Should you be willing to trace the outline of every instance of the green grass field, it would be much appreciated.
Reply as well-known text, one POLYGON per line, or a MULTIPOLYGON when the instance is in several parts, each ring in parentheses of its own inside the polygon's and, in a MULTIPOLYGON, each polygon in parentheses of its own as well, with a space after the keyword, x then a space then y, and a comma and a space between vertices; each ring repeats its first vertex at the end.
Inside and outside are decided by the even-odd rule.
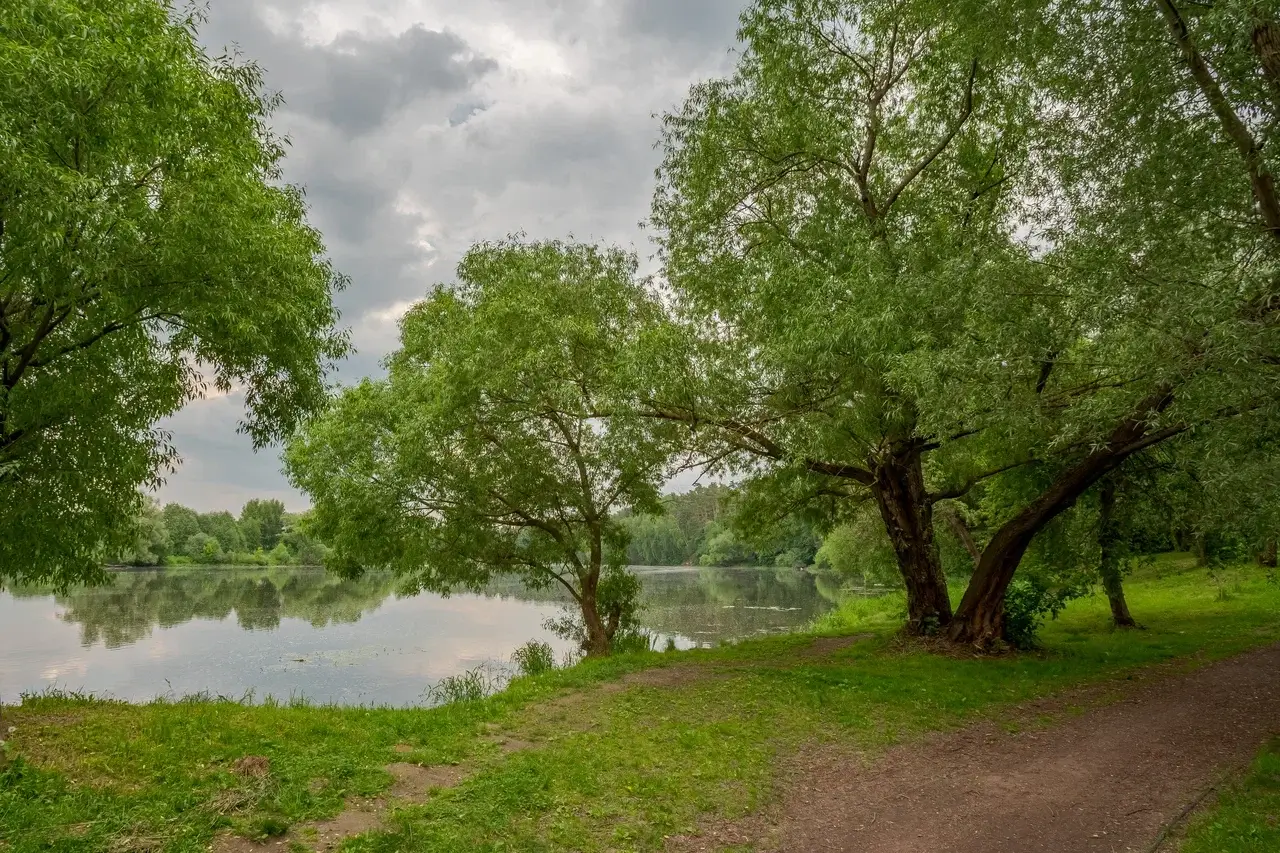
MULTIPOLYGON (((858 601, 820 621, 811 632, 692 652, 629 655, 517 680, 502 695, 425 711, 197 701, 129 705, 72 696, 31 697, 0 712, 0 732, 12 726, 0 784, 0 851, 205 851, 218 832, 259 838, 338 814, 347 798, 374 795, 390 786, 389 762, 462 765, 468 776, 420 804, 392 810, 384 830, 346 840, 347 851, 660 850, 666 835, 688 832, 704 820, 740 816, 770 801, 780 760, 803 744, 873 753, 889 744, 987 716, 999 719, 1016 703, 1084 683, 1123 678, 1141 667, 1162 663, 1189 668, 1280 638, 1280 589, 1252 567, 1235 568, 1213 579, 1174 558, 1141 569, 1129 583, 1130 607, 1148 631, 1116 632, 1109 627, 1106 601, 1101 596, 1079 600, 1042 630, 1043 651, 988 659, 935 655, 894 639, 900 601, 858 601), (268 776, 248 780, 231 772, 237 758, 260 755, 271 762, 268 776), (815 645, 815 636, 865 635, 856 643, 815 645), (519 752, 503 749, 502 739, 532 746, 519 752)), ((1280 755, 1263 755, 1253 776, 1222 796, 1220 807, 1196 821, 1188 851, 1280 849, 1224 839, 1275 839, 1280 755)))

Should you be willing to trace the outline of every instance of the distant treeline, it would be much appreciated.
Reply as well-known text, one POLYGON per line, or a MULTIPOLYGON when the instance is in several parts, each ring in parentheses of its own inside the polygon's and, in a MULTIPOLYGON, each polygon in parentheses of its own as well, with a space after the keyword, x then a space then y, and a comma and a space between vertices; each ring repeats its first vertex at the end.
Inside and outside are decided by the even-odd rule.
POLYGON ((198 564, 278 565, 322 565, 328 549, 305 531, 306 514, 289 514, 280 501, 253 499, 244 505, 238 517, 227 511, 201 513, 175 502, 161 506, 152 500, 147 502, 138 521, 136 541, 126 550, 113 556, 112 563, 135 566, 198 564))
POLYGON ((870 545, 851 536, 846 528, 838 528, 826 536, 802 518, 794 517, 753 536, 737 515, 738 490, 724 485, 702 485, 686 493, 664 497, 664 515, 624 515, 621 519, 631 536, 627 561, 634 565, 763 566, 796 568, 816 565, 850 574, 866 574, 861 566, 854 568, 842 552, 855 549, 867 552, 870 545))

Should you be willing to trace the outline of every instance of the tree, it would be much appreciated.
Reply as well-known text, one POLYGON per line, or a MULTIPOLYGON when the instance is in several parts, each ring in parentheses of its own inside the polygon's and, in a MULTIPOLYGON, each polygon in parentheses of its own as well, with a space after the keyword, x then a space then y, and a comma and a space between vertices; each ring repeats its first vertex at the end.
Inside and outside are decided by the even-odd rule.
POLYGON ((138 486, 154 486, 178 458, 156 423, 208 389, 243 389, 248 411, 243 427, 258 446, 290 433, 301 416, 324 402, 324 367, 349 349, 330 297, 344 282, 325 259, 320 235, 306 223, 302 191, 280 180, 284 143, 266 127, 276 99, 261 94, 261 75, 254 65, 208 56, 195 40, 196 20, 157 0, 14 0, 0 6, 0 198, 0 578, 101 581, 100 554, 127 546, 142 500, 138 486))
POLYGON ((201 532, 211 537, 217 541, 221 551, 230 554, 245 552, 246 546, 235 517, 229 511, 219 511, 200 514, 198 518, 201 532))
POLYGON ((665 271, 695 342, 673 356, 673 377, 652 407, 656 414, 697 427, 705 458, 741 474, 769 479, 768 489, 791 502, 873 498, 908 592, 908 629, 928 634, 948 625, 953 612, 933 530, 933 495, 926 479, 925 457, 963 424, 923 426, 925 392, 942 397, 916 374, 937 368, 925 351, 946 354, 983 318, 971 311, 975 290, 1018 280, 1029 267, 1028 252, 1012 241, 1007 225, 1014 176, 1025 163, 1026 100, 1002 79, 1004 41, 996 20, 980 39, 946 21, 937 4, 846 0, 759 0, 742 17, 743 54, 732 76, 695 86, 682 110, 664 120, 664 161, 653 209, 665 271))
POLYGON ((275 500, 252 499, 246 503, 242 509, 239 521, 246 545, 251 550, 261 549, 269 551, 279 543, 284 527, 285 508, 281 501, 275 500))
POLYGON ((619 251, 557 242, 529 243, 517 239, 475 246, 460 263, 456 289, 438 288, 402 320, 401 347, 389 360, 389 377, 349 388, 289 446, 285 463, 292 480, 314 498, 313 527, 334 548, 334 565, 346 572, 388 566, 430 590, 478 589, 496 575, 514 574, 536 587, 561 585, 580 607, 586 651, 602 655, 631 623, 638 581, 624 569, 627 532, 614 513, 622 509, 653 513, 659 510, 657 487, 666 476, 673 448, 670 425, 624 412, 637 393, 637 355, 661 317, 661 307, 635 278, 635 259, 619 251))
POLYGON ((169 503, 164 506, 161 515, 171 540, 175 547, 179 547, 193 536, 201 531, 198 514, 194 510, 177 503, 169 503))
MULTIPOLYGON (((1013 402, 971 417, 991 429, 990 440, 1054 463, 1058 475, 993 533, 953 621, 952 638, 985 646, 1002 635, 1003 598, 1024 553, 1041 530, 1136 453, 1225 419, 1264 433, 1276 416, 1273 373, 1277 350, 1276 291, 1280 222, 1269 157, 1278 117, 1273 56, 1265 49, 1276 18, 1274 5, 1153 3, 1013 4, 1030 22, 1017 76, 1047 106, 1037 132, 1043 168, 1030 185, 1021 217, 1045 249, 1042 275, 1023 289, 1033 303, 1065 320, 1039 341, 1014 326, 992 329, 1009 369, 1006 382, 973 383, 969 399, 1013 402)), ((1011 292, 1002 305, 1027 303, 1011 292)))
POLYGON ((163 565, 173 546, 173 541, 165 523, 163 513, 153 499, 145 498, 141 512, 135 521, 135 541, 133 545, 118 555, 118 559, 126 565, 145 566, 163 565))
POLYGON ((1262 426, 1276 414, 1271 374, 1277 359, 1275 273, 1280 231, 1269 222, 1276 195, 1266 159, 1278 105, 1256 29, 1271 33, 1272 6, 1141 4, 988 3, 857 0, 759 0, 742 17, 743 56, 732 77, 696 86, 682 111, 667 118, 655 215, 666 274, 697 339, 674 360, 683 366, 654 411, 698 427, 706 459, 748 474, 790 505, 834 504, 868 495, 875 500, 907 588, 910 630, 944 628, 954 641, 990 647, 1004 637, 1005 593, 1033 542, 1130 456, 1222 418, 1262 426), (978 483, 1028 465, 1039 488, 1008 508, 985 544, 953 618, 934 532, 933 505, 962 497, 978 483))

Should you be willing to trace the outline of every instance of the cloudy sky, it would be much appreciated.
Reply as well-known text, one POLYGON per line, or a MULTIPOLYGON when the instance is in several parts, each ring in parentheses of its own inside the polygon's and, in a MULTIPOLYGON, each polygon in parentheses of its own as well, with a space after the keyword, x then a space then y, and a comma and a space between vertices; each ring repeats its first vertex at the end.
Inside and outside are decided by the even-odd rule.
MULTIPOLYGON (((231 0, 210 0, 209 20, 200 34, 212 53, 233 46, 265 68, 268 87, 285 95, 274 126, 292 139, 285 176, 306 188, 313 223, 324 233, 331 255, 352 284, 338 301, 359 353, 341 366, 341 382, 377 372, 381 358, 395 346, 397 318, 435 282, 451 282, 456 261, 472 242, 522 230, 534 237, 568 236, 619 243, 652 254, 639 223, 647 213, 656 159, 657 114, 677 106, 692 82, 727 71, 737 16, 747 0, 231 0)), ((275 449, 256 453, 236 429, 243 401, 233 396, 195 402, 166 424, 185 460, 159 495, 201 509, 237 509, 249 497, 278 497, 294 510, 307 503, 283 478, 275 449)))

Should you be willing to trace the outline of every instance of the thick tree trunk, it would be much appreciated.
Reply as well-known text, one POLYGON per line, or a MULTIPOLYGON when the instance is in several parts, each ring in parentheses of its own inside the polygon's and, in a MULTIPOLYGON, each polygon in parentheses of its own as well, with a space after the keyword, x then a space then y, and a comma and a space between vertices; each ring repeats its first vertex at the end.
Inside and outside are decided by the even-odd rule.
POLYGON ((1172 401, 1172 394, 1161 390, 1144 400, 1131 416, 1114 430, 1107 443, 1061 473, 1051 485, 1026 507, 998 529, 982 553, 981 559, 951 623, 949 637, 955 641, 988 648, 1003 641, 1005 594, 1019 564, 1035 535, 1055 517, 1072 506, 1091 487, 1133 454, 1181 432, 1178 426, 1152 433, 1148 425, 1150 417, 1164 410, 1172 401))
POLYGON ((1099 532, 1100 559, 1099 570, 1109 602, 1115 626, 1121 628, 1139 627, 1130 613, 1124 593, 1120 560, 1120 531, 1115 516, 1116 486, 1113 478, 1109 478, 1103 484, 1100 493, 1099 532))
POLYGON ((936 633, 950 624, 952 613, 946 581, 933 534, 932 504, 925 487, 919 448, 912 448, 877 459, 872 466, 875 479, 872 489, 906 586, 908 609, 908 632, 916 635, 936 633))

